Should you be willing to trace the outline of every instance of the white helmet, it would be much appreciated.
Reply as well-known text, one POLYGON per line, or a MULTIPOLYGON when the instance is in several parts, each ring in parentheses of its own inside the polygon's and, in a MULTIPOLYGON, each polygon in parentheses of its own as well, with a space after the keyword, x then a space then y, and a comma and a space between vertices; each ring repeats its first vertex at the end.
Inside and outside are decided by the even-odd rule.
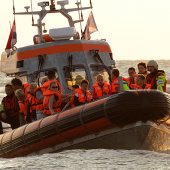
POLYGON ((149 62, 148 60, 147 67, 149 66, 154 67, 157 71, 158 69, 158 65, 156 61, 154 60, 150 60, 149 62))

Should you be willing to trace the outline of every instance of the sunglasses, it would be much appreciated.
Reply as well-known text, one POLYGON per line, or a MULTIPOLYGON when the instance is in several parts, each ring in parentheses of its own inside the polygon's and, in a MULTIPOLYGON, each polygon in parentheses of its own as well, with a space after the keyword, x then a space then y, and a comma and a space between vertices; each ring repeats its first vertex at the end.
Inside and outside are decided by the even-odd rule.
POLYGON ((55 89, 59 88, 57 87, 59 86, 53 86, 50 88, 55 89))

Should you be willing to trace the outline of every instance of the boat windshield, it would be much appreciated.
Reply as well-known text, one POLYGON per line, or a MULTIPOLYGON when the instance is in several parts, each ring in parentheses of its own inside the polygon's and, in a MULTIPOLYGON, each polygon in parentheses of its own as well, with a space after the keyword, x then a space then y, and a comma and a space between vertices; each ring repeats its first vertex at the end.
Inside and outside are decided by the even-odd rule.
POLYGON ((108 84, 109 82, 109 76, 110 78, 109 74, 109 70, 106 66, 102 65, 93 65, 89 66, 91 67, 91 73, 94 83, 96 80, 96 78, 100 73, 103 77, 105 82, 106 81, 108 84))
POLYGON ((87 78, 87 75, 84 67, 82 66, 75 66, 75 65, 71 67, 68 66, 64 67, 64 72, 66 83, 69 89, 73 88, 72 87, 72 85, 76 85, 74 84, 80 85, 82 80, 87 78))
MULTIPOLYGON (((29 75, 29 78, 31 82, 38 82, 40 80, 42 80, 40 79, 44 77, 48 75, 47 74, 50 69, 48 70, 41 70, 40 72, 36 72, 33 74, 29 75)), ((56 69, 51 69, 54 70, 55 70, 55 75, 58 80, 58 73, 56 69)))

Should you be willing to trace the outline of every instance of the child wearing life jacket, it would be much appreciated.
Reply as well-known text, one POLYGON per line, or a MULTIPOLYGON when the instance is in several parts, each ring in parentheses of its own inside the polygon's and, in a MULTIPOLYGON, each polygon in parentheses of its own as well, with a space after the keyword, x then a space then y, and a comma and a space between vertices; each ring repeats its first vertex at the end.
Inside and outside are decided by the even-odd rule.
POLYGON ((118 69, 116 68, 115 67, 112 71, 112 75, 111 90, 111 94, 115 94, 121 92, 121 88, 124 92, 125 91, 129 90, 128 84, 125 79, 125 78, 120 77, 119 74, 120 74, 118 69), (120 81, 120 79, 122 81, 122 85, 120 81))
POLYGON ((27 98, 29 103, 30 115, 26 115, 30 117, 29 119, 32 121, 30 122, 35 121, 37 120, 36 115, 36 107, 37 103, 36 96, 35 95, 37 94, 35 94, 37 86, 37 84, 35 83, 31 83, 29 89, 29 90, 27 94, 27 98))
POLYGON ((72 106, 78 106, 92 101, 93 97, 92 99, 92 95, 88 89, 89 83, 87 80, 82 80, 81 85, 81 87, 76 89, 75 90, 72 97, 71 96, 72 106))
POLYGON ((46 92, 43 93, 44 98, 43 103, 44 110, 44 114, 47 116, 57 113, 61 112, 61 107, 60 109, 62 101, 61 98, 61 93, 59 92, 59 88, 57 83, 55 82, 57 81, 51 81, 51 82, 48 89, 44 91, 46 92))
POLYGON ((28 107, 28 101, 24 92, 22 89, 17 89, 15 92, 15 96, 17 97, 20 109, 19 113, 20 125, 21 126, 28 122, 29 124, 30 120, 29 117, 26 116, 30 114, 28 112, 30 111, 28 107))
POLYGON ((75 84, 76 85, 72 85, 72 95, 71 95, 69 100, 62 109, 62 111, 64 111, 69 108, 73 108, 74 106, 74 96, 76 92, 77 89, 79 89, 79 85, 75 84))
POLYGON ((129 76, 130 77, 126 78, 126 82, 128 83, 129 88, 131 88, 131 84, 135 84, 136 82, 137 75, 134 67, 130 67, 128 70, 128 74, 129 76))
POLYGON ((145 78, 148 74, 146 64, 147 63, 141 62, 140 63, 139 62, 137 66, 138 68, 138 74, 141 74, 145 76, 145 78))
POLYGON ((131 89, 135 90, 146 89, 151 89, 151 85, 146 83, 146 79, 144 75, 141 75, 139 74, 136 80, 136 83, 135 84, 131 84, 131 89))
POLYGON ((16 97, 12 88, 12 85, 8 84, 5 87, 6 96, 3 98, 2 103, 3 107, 3 111, 1 111, 1 121, 6 123, 10 124, 12 129, 18 128, 20 126, 19 115, 19 109, 20 111, 19 107, 18 100, 16 97))
POLYGON ((48 81, 47 81, 41 86, 45 89, 48 89, 50 85, 51 82, 55 81, 56 82, 58 87, 58 92, 59 90, 60 94, 62 93, 62 89, 60 84, 58 80, 57 79, 55 74, 56 74, 55 70, 49 70, 47 74, 48 81))
POLYGON ((48 81, 48 77, 45 76, 40 79, 41 85, 41 86, 36 88, 35 92, 36 100, 36 114, 37 120, 41 119, 45 117, 44 113, 43 98, 44 100, 43 92, 45 92, 45 90, 42 86, 44 83, 48 81))
POLYGON ((92 93, 94 101, 96 99, 97 99, 101 98, 105 96, 108 96, 110 93, 110 85, 106 82, 104 80, 102 75, 100 74, 99 74, 96 79, 96 83, 93 85, 93 89, 92 93))

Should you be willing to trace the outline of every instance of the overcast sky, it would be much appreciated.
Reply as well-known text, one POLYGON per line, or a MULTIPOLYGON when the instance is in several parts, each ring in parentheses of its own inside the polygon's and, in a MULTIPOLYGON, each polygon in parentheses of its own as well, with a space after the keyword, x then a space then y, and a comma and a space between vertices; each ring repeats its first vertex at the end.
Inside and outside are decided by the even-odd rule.
MULTIPOLYGON (((111 47, 115 60, 124 59, 138 59, 142 60, 147 59, 170 59, 170 0, 103 0, 92 0, 94 8, 93 11, 96 22, 98 26, 99 32, 95 34, 94 38, 106 38, 111 47)), ((2 52, 6 45, 10 30, 9 21, 13 22, 12 7, 12 0, 0 0, 4 2, 0 6, 0 52, 2 52)), ((26 45, 32 44, 32 38, 36 33, 36 28, 31 28, 31 16, 26 16, 22 17, 20 16, 16 16, 16 21, 18 41, 16 46, 19 47, 26 45)), ((67 26, 67 22, 63 18, 59 17, 48 16, 46 20, 46 28, 55 27, 67 26)), ((24 6, 30 5, 30 0, 15 0, 15 5, 16 11, 25 11, 24 6)), ((37 8, 37 2, 40 2, 40 0, 33 0, 33 9, 36 10, 37 8)), ((86 22, 89 10, 84 13, 84 18, 86 22)), ((89 0, 82 0, 83 4, 86 5, 88 4, 89 0)), ((71 6, 75 6, 74 5, 75 0, 70 0, 71 6)), ((77 19, 77 13, 73 13, 73 18, 77 19)), ((80 27, 77 25, 77 29, 80 27)), ((35 21, 36 23, 36 16, 35 21)))

